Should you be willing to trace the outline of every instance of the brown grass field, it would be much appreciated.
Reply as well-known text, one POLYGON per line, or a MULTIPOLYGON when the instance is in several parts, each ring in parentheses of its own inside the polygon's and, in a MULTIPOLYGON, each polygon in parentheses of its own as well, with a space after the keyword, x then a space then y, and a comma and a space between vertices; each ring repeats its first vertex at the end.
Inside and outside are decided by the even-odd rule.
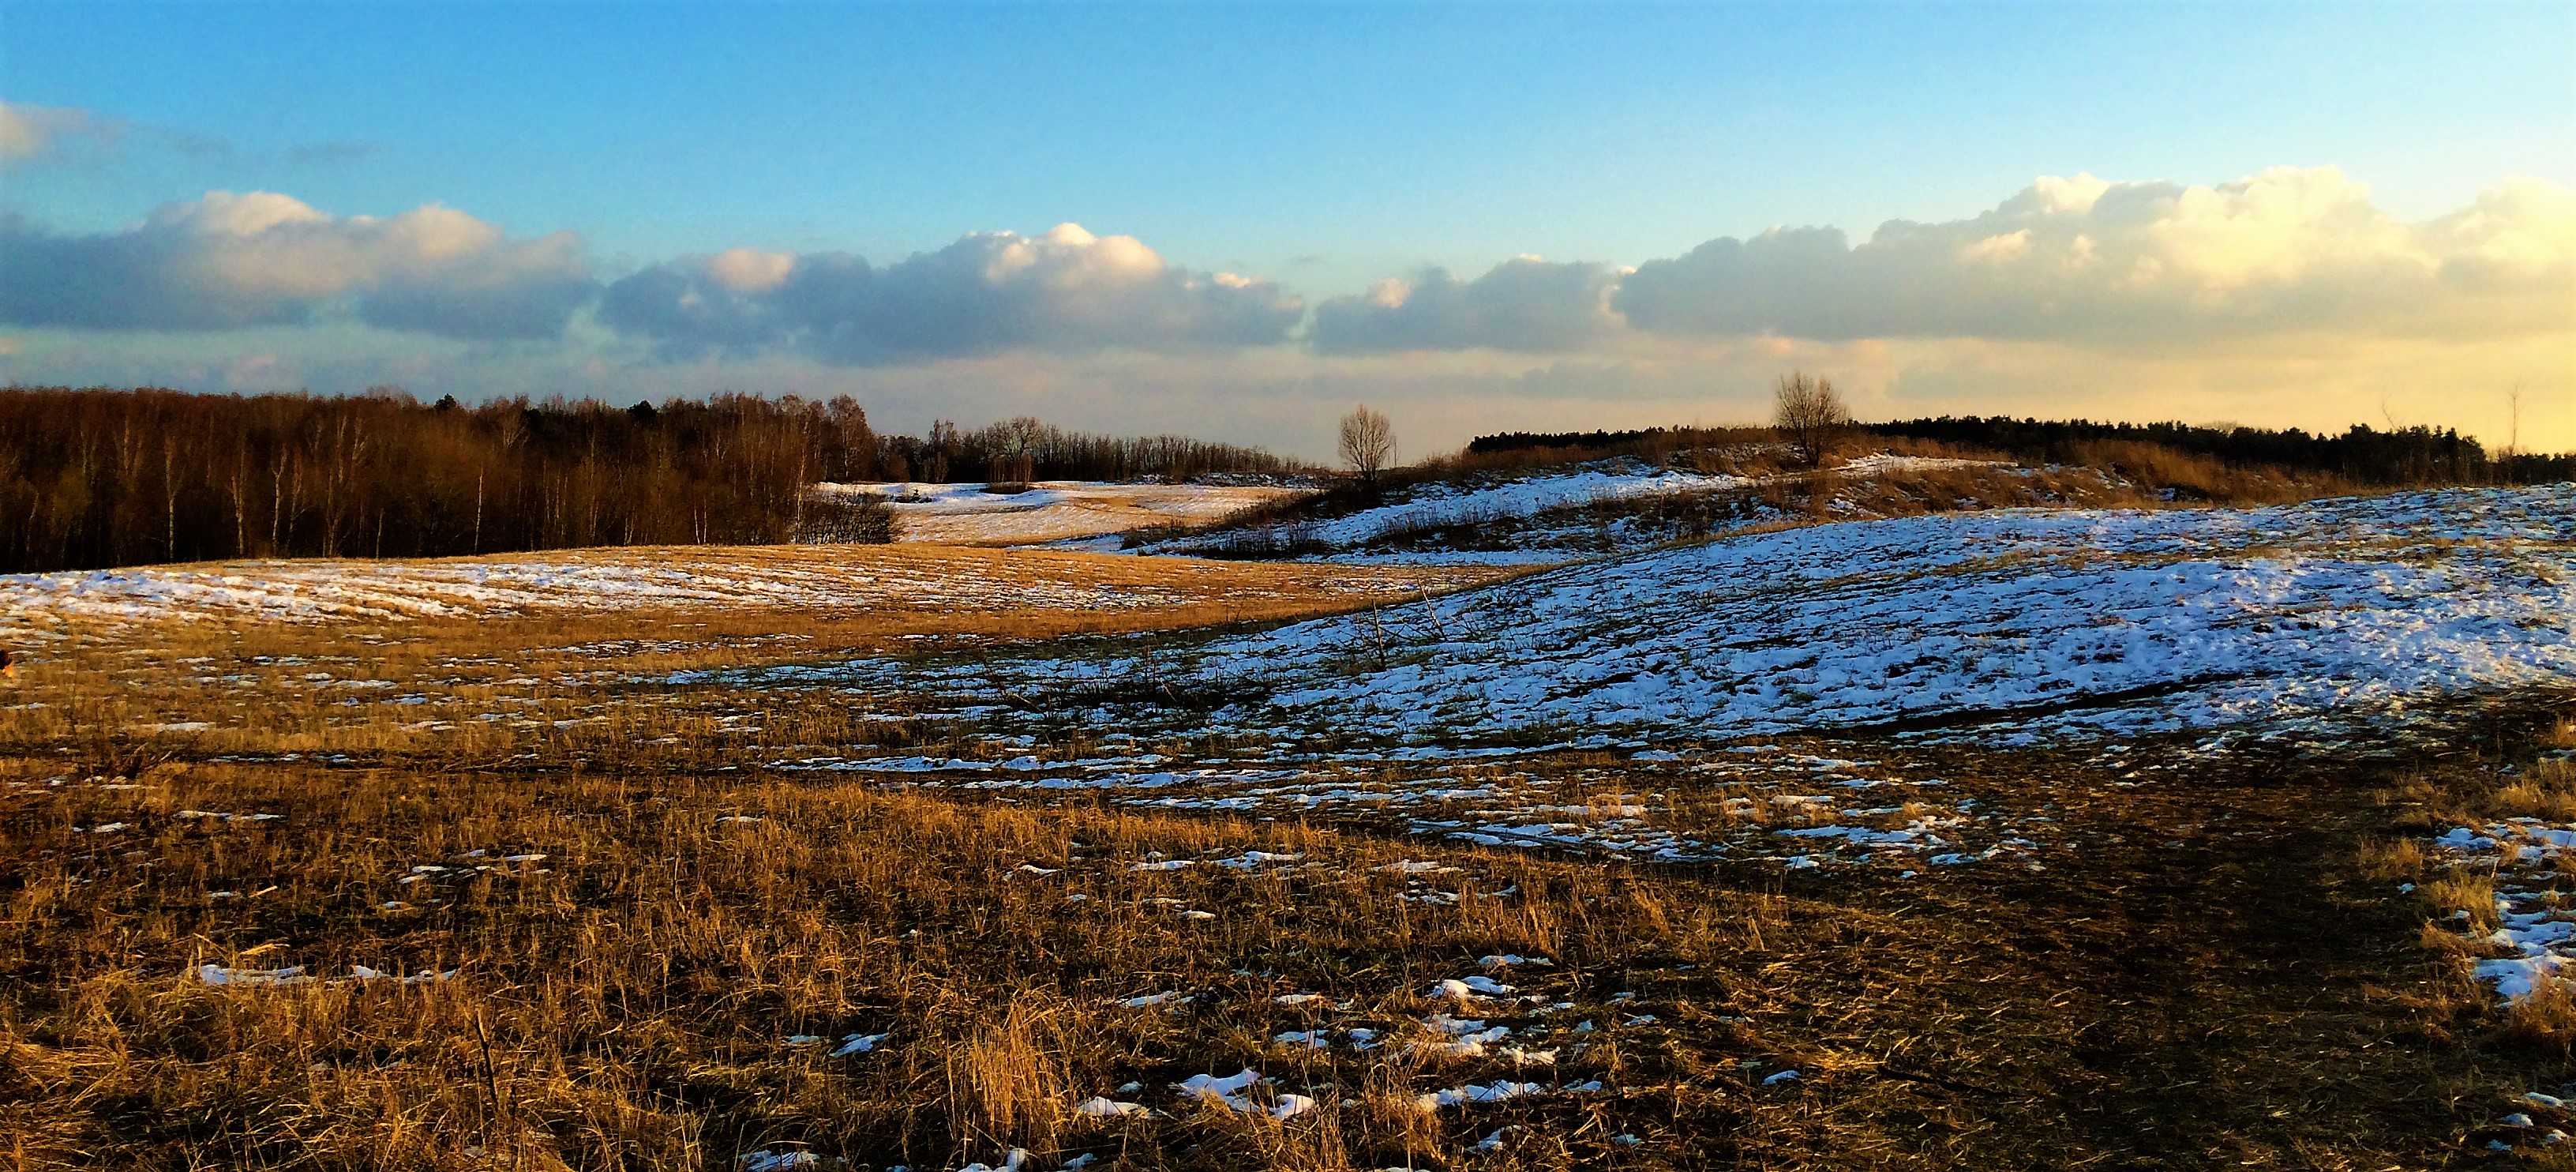
MULTIPOLYGON (((2140 740, 2117 762, 2089 752, 1926 747, 1870 738, 1772 738, 1780 771, 1800 756, 1879 758, 2052 825, 2030 866, 1817 875, 1742 864, 1644 864, 1407 835, 1402 820, 1140 810, 1088 792, 973 791, 894 776, 771 768, 811 746, 993 757, 969 716, 854 710, 829 688, 752 696, 666 677, 689 669, 1274 620, 1452 589, 1488 572, 1377 571, 883 548, 847 557, 991 559, 989 573, 1174 592, 1166 604, 1110 609, 878 600, 863 606, 569 609, 421 620, 58 623, 0 720, 0 1150, 14 1168, 955 1168, 1024 1148, 1031 1172, 1090 1157, 1089 1169, 2280 1168, 2576 1167, 2569 1150, 2497 1123, 2520 1110, 2541 1130, 2576 1124, 2521 1097, 2576 1081, 2576 1012, 2562 998, 2497 1009, 2443 918, 2479 880, 2416 845, 2463 820, 2576 810, 2576 775, 2534 755, 2576 743, 2567 697, 2532 697, 2462 717, 2454 737, 2361 755, 2196 756, 2187 740, 2140 740), (1266 1076, 1236 1109, 1175 1094, 1173 1083, 1250 1068, 1266 1076), (1511 1027, 1510 1041, 1469 1054, 1432 1015, 1511 1027), (1423 1095, 1502 1082, 1539 1087, 1501 1101, 1424 1107, 1423 1095), (1434 986, 1477 974, 1515 991, 1465 1000, 1434 986), (208 984, 202 966, 320 980, 208 984), (350 703, 349 679, 423 701, 350 703), (1098 1096, 1149 1110, 1109 1117, 1076 1110, 1098 1096), (1191 999, 1131 1009, 1119 1002, 1168 991, 1191 999), (430 980, 354 979, 353 966, 430 980), (1277 1039, 1326 1028, 1328 1047, 1277 1039), (1554 964, 1480 965, 1500 953, 1554 964)), ((1523 763, 1577 806, 1641 781, 1625 755, 1563 751, 1523 763)), ((1715 781, 1676 805, 1710 821, 1741 816, 1715 781)), ((1228 748, 1180 739, 1143 746, 1183 764, 1228 748)), ((1027 748, 1062 758, 1100 750, 1080 742, 1027 748)))

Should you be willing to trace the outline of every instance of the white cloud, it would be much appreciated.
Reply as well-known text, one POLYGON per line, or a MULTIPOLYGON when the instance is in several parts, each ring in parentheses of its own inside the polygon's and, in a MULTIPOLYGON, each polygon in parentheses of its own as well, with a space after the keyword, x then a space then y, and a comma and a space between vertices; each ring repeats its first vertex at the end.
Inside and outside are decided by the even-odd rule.
POLYGON ((392 381, 428 395, 595 393, 631 398, 728 390, 860 394, 891 427, 1036 414, 1079 427, 1196 433, 1327 455, 1332 419, 1357 400, 1389 409, 1412 452, 1436 451, 1482 432, 1759 420, 1772 378, 1793 367, 1832 375, 1870 418, 1987 411, 2336 428, 2356 422, 2460 426, 2496 443, 2513 433, 2506 392, 2523 386, 2522 443, 2550 450, 2576 449, 2576 192, 2533 179, 2504 183, 2451 216, 2400 222, 2333 169, 2285 169, 2210 187, 2044 178, 1982 215, 1941 224, 1888 223, 1856 248, 1833 229, 1788 229, 1708 245, 1634 270, 1518 257, 1470 280, 1434 268, 1318 305, 1303 346, 1289 345, 1305 307, 1269 281, 1176 266, 1139 241, 1065 225, 1035 236, 987 232, 881 266, 844 253, 735 250, 648 266, 600 291, 575 237, 512 238, 494 225, 434 204, 387 218, 331 215, 281 194, 217 194, 164 207, 134 228, 67 237, 0 215, 0 378, 20 381, 346 390, 392 381), (562 337, 561 345, 490 347, 484 338, 562 337))
POLYGON ((1983 216, 1945 223, 1888 222, 1858 247, 1830 228, 1775 229, 1747 240, 1715 239, 1678 258, 1646 263, 1622 282, 1611 302, 1636 329, 1718 336, 1772 333, 1811 338, 1966 337, 2194 345, 2219 337, 2313 332, 2453 338, 2568 329, 2576 284, 2576 192, 2535 180, 2518 180, 2484 193, 2473 208, 2429 222, 2406 224, 2370 203, 2368 189, 2331 167, 2281 168, 2213 187, 2045 178, 1983 216))
POLYGON ((116 124, 83 110, 0 101, 0 162, 39 157, 60 149, 63 140, 75 138, 105 139, 115 134, 116 124))
POLYGON ((992 354, 1014 349, 1077 351, 1119 347, 1155 350, 1278 344, 1303 316, 1303 303, 1266 281, 1192 271, 1170 264, 1133 236, 1097 236, 1071 223, 1034 237, 1005 232, 971 234, 944 248, 879 267, 849 253, 790 255, 736 251, 654 266, 611 284, 601 304, 600 320, 618 330, 653 340, 667 353, 744 355, 795 352, 838 364, 871 365, 992 354))
POLYGON ((740 294, 756 293, 771 289, 784 282, 795 266, 794 254, 767 252, 738 248, 716 254, 706 262, 705 273, 708 280, 730 292, 740 294))
POLYGON ((1607 305, 1607 295, 1620 274, 1601 264, 1550 262, 1526 256, 1506 261, 1472 281, 1462 281, 1441 268, 1427 268, 1408 280, 1381 281, 1365 295, 1336 297, 1319 304, 1309 341, 1323 353, 1362 353, 1406 350, 1483 348, 1542 352, 1576 348, 1619 326, 1619 320, 1607 305))
POLYGON ((63 237, 16 218, 0 220, 0 254, 5 254, 9 278, 0 284, 0 321, 26 325, 119 329, 215 329, 308 321, 342 307, 369 324, 467 338, 556 337, 573 311, 590 299, 596 287, 579 239, 569 233, 513 240, 497 226, 434 204, 386 218, 330 215, 283 194, 217 192, 193 201, 165 204, 133 229, 97 235, 63 237))
POLYGON ((1538 353, 1615 350, 1635 344, 1637 334, 1713 338, 1775 335, 1828 341, 1867 338, 1983 338, 2189 349, 2227 338, 2305 334, 2452 339, 2569 331, 2576 323, 2576 192, 2537 180, 2515 180, 2482 193, 2470 209, 2422 223, 2406 223, 2371 204, 2368 188, 2331 167, 2281 168, 2213 187, 2045 177, 1980 216, 1942 223, 1888 222, 1856 247, 1837 228, 1776 228, 1747 239, 1721 238, 1626 273, 1597 264, 1555 264, 1520 257, 1468 282, 1436 268, 1319 304, 1309 341, 1321 353, 1491 349, 1538 353))

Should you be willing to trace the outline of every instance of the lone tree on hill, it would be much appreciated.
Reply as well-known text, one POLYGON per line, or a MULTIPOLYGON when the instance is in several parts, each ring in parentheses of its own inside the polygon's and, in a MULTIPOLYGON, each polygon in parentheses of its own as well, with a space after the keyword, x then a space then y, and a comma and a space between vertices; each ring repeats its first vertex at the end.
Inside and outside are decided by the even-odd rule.
POLYGON ((1382 470, 1392 461, 1395 451, 1395 439, 1391 424, 1385 415, 1361 404, 1340 420, 1339 452, 1341 459, 1355 470, 1367 486, 1374 487, 1382 470))
POLYGON ((1853 420, 1847 406, 1828 379, 1794 372, 1781 377, 1777 383, 1774 427, 1785 437, 1802 462, 1811 467, 1819 466, 1828 449, 1853 420))

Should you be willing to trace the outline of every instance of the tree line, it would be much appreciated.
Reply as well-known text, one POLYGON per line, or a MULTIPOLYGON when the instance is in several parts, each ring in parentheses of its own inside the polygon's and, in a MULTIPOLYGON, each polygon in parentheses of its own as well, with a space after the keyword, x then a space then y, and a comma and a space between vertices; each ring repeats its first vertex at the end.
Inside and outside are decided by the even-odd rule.
POLYGON ((1029 417, 1014 417, 968 432, 947 421, 935 422, 926 436, 892 435, 880 438, 872 466, 835 473, 831 480, 859 480, 1023 484, 1033 480, 1133 481, 1156 478, 1177 481, 1215 475, 1278 477, 1313 473, 1311 466, 1257 448, 1205 441, 1178 435, 1120 437, 1072 432, 1029 417))
MULTIPOLYGON (((1947 416, 1848 426, 1854 432, 1928 440, 2035 461, 2083 462, 2087 445, 2118 442, 2147 444, 2211 458, 2230 466, 2329 474, 2359 485, 2385 487, 2484 484, 2537 484, 2576 480, 2576 454, 2489 453, 2475 438, 2422 426, 2384 431, 2358 424, 2340 434, 2238 427, 2198 427, 2177 423, 2132 424, 2087 421, 1947 416)), ((1543 449, 1598 451, 1681 450, 1711 434, 1695 428, 1653 428, 1636 430, 1546 433, 1512 432, 1475 437, 1465 449, 1473 456, 1543 449)))
POLYGON ((1288 463, 1260 451, 1170 437, 1127 439, 1081 435, 1022 419, 970 432, 942 422, 925 437, 879 435, 856 401, 726 395, 618 408, 595 399, 501 400, 468 407, 449 397, 427 404, 391 387, 356 396, 198 394, 165 389, 0 388, 0 572, 30 572, 249 557, 444 556, 603 545, 776 543, 794 540, 885 540, 883 506, 813 494, 816 481, 987 479, 998 467, 1025 478, 1107 479, 1294 471, 1288 463))
POLYGON ((2238 427, 2201 427, 2175 423, 2131 424, 2077 420, 2049 421, 2003 417, 1942 417, 1862 425, 1864 430, 1880 435, 1908 437, 2002 452, 2024 460, 2067 460, 2085 444, 2108 442, 2144 443, 2212 458, 2234 467, 2267 466, 2301 472, 2325 473, 2361 485, 2385 487, 2515 483, 2550 483, 2576 479, 2576 454, 2489 453, 2477 440, 2452 430, 2421 426, 2381 431, 2359 423, 2340 434, 2238 427))

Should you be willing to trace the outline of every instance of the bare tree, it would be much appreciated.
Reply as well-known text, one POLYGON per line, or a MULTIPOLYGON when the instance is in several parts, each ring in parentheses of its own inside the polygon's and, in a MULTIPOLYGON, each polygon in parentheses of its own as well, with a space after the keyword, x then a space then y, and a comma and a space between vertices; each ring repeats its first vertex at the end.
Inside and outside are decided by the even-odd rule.
POLYGON ((988 489, 1018 491, 1027 489, 1034 477, 1035 455, 1047 429, 1041 421, 1032 417, 1022 416, 1003 421, 990 427, 988 441, 995 447, 988 489))
POLYGON ((1849 409, 1828 379, 1794 372, 1781 377, 1777 383, 1774 424, 1806 466, 1817 467, 1839 435, 1853 423, 1849 409))
POLYGON ((1358 473, 1365 484, 1374 487, 1381 472, 1395 457, 1395 437, 1387 416, 1360 404, 1340 420, 1339 451, 1341 459, 1358 473))
POLYGON ((2519 431, 2523 410, 2522 382, 2516 381, 2508 392, 2509 436, 2505 451, 2508 457, 2522 455, 2519 441, 2519 431))

